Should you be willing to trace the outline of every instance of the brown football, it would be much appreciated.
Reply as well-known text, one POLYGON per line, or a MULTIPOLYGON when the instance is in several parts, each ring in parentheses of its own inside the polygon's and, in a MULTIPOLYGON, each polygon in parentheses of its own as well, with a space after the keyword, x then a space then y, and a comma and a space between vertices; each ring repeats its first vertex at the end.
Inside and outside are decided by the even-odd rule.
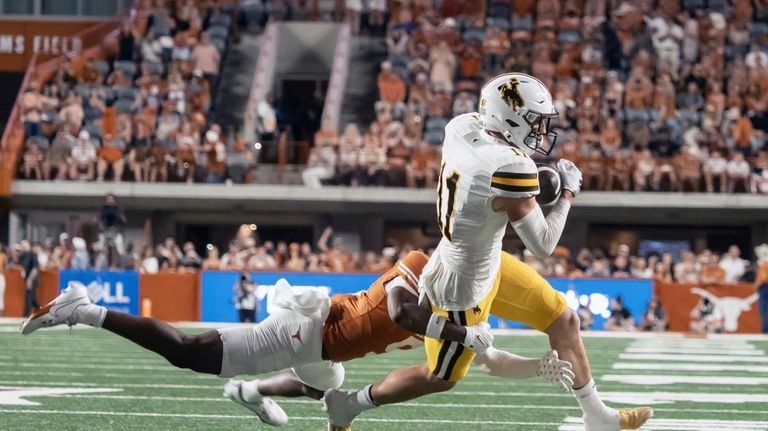
POLYGON ((558 197, 561 191, 561 184, 559 172, 555 169, 546 165, 538 165, 538 176, 540 193, 535 197, 538 204, 542 206, 554 204, 558 197))

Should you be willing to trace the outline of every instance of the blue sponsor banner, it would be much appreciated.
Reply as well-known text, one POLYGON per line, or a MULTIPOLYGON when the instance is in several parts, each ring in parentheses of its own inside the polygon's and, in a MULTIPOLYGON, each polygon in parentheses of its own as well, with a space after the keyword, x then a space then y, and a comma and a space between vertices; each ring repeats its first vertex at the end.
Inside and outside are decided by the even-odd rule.
MULTIPOLYGON (((375 274, 348 274, 304 273, 256 272, 251 274, 252 281, 261 286, 256 295, 260 297, 257 320, 261 321, 267 317, 267 309, 265 292, 264 288, 275 284, 281 278, 285 278, 292 286, 312 286, 329 288, 331 295, 342 293, 355 293, 366 289, 381 275, 375 274)), ((201 320, 211 322, 238 322, 238 312, 235 308, 235 288, 240 276, 240 272, 228 271, 203 271, 201 279, 201 320)))
MULTIPOLYGON (((594 316, 594 320, 591 329, 602 330, 606 318, 610 316, 610 300, 615 297, 621 296, 623 304, 630 312, 637 323, 639 323, 652 295, 653 285, 650 280, 593 279, 568 279, 557 278, 548 280, 553 287, 564 294, 570 308, 576 310, 580 304, 584 305, 588 304, 594 316)), ((503 327, 521 328, 525 326, 515 322, 510 322, 491 316, 489 323, 496 328, 503 327)))
POLYGON ((60 289, 65 288, 70 281, 79 281, 87 287, 89 296, 91 300, 112 310, 135 315, 139 315, 139 273, 132 271, 103 271, 81 270, 61 270, 59 274, 59 283, 60 289))
MULTIPOLYGON (((647 280, 585 279, 548 279, 553 287, 564 294, 571 308, 576 309, 580 302, 585 303, 589 297, 591 309, 595 317, 592 329, 603 329, 604 320, 610 315, 610 299, 616 296, 621 296, 625 305, 638 323, 652 294, 652 282, 647 280)), ((354 293, 367 289, 380 275, 374 274, 287 273, 275 272, 252 272, 252 280, 261 287, 257 294, 260 298, 257 320, 261 321, 267 317, 266 293, 264 289, 274 285, 279 278, 284 278, 294 286, 311 286, 328 288, 331 294, 354 293)), ((241 273, 232 271, 204 271, 201 280, 201 320, 212 322, 237 322, 238 313, 234 306, 235 287, 241 273)), ((489 321, 494 328, 514 327, 519 328, 525 326, 515 322, 508 322, 492 316, 489 321)))

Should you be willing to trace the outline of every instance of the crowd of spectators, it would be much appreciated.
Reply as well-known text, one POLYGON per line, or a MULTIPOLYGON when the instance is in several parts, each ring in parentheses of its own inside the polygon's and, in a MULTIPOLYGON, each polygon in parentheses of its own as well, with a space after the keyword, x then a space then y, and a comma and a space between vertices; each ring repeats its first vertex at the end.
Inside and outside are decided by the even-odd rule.
POLYGON ((90 60, 86 63, 68 58, 48 81, 41 83, 33 80, 25 90, 21 99, 21 119, 24 126, 26 142, 19 169, 21 177, 47 180, 182 181, 224 182, 226 171, 242 174, 253 155, 231 131, 226 131, 208 119, 218 84, 221 61, 228 43, 232 17, 220 10, 216 3, 191 0, 139 0, 120 29, 115 58, 90 60))
MULTIPOLYGON (((221 249, 215 244, 200 245, 189 242, 178 244, 172 236, 154 246, 146 245, 137 250, 130 242, 117 248, 119 252, 116 258, 110 257, 102 237, 89 244, 83 237, 72 237, 63 232, 57 240, 50 238, 41 243, 30 243, 28 248, 36 254, 41 269, 132 269, 142 272, 217 270, 245 270, 254 271, 273 270, 305 272, 360 272, 379 273, 385 271, 413 247, 407 246, 389 246, 379 251, 350 251, 340 236, 334 236, 332 228, 327 228, 314 244, 308 242, 258 241, 254 225, 243 225, 235 237, 221 249)), ((551 257, 540 260, 527 251, 513 252, 515 256, 545 277, 640 279, 651 279, 663 282, 714 284, 728 284, 754 281, 756 265, 742 257, 739 247, 732 245, 724 254, 705 249, 697 253, 685 249, 678 255, 654 252, 641 256, 631 254, 629 246, 621 244, 611 250, 582 248, 574 253, 564 247, 557 247, 551 257)), ((8 250, 9 262, 17 262, 23 244, 15 244, 8 250)))
MULTIPOLYGON (((382 32, 389 53, 377 78, 375 122, 365 125, 345 125, 342 132, 319 122, 302 180, 311 188, 329 184, 363 186, 432 187, 437 179, 444 126, 452 116, 477 110, 479 88, 488 78, 505 71, 532 73, 551 88, 559 117, 554 123, 560 137, 551 158, 570 158, 584 171, 585 190, 648 190, 768 193, 768 152, 765 146, 768 125, 768 5, 765 0, 687 0, 630 2, 621 0, 445 1, 435 8, 428 2, 344 1, 335 2, 330 19, 349 19, 356 33, 362 26, 374 34, 382 32)), ((48 83, 32 83, 22 97, 22 114, 27 140, 18 171, 23 178, 53 179, 215 182, 249 182, 256 155, 236 134, 208 121, 229 30, 236 24, 255 20, 261 27, 267 19, 320 18, 316 2, 242 2, 238 23, 214 3, 191 0, 141 0, 121 30, 116 58, 76 67, 66 62, 48 83)), ((276 108, 266 100, 259 104, 259 135, 277 136, 276 108)))
POLYGON ((376 121, 364 128, 345 129, 344 135, 355 144, 343 146, 333 131, 324 131, 310 157, 310 169, 321 175, 309 174, 308 186, 323 183, 354 185, 430 185, 436 175, 444 125, 452 116, 477 110, 479 88, 487 79, 505 71, 531 73, 550 87, 560 118, 553 124, 559 133, 558 144, 551 157, 574 159, 584 172, 586 190, 646 190, 768 193, 768 153, 765 146, 768 123, 768 3, 762 0, 706 1, 606 1, 545 0, 541 1, 487 1, 443 2, 440 8, 425 7, 424 2, 393 3, 386 38, 388 56, 377 79, 379 100, 375 105, 376 121))

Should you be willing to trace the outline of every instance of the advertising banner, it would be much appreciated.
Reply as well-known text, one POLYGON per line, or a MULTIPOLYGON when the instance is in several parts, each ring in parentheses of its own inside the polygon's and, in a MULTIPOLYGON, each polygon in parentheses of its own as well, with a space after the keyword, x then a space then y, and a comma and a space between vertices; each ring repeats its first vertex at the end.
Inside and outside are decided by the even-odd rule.
MULTIPOLYGON (((304 273, 256 272, 251 274, 251 279, 259 286, 256 293, 259 300, 257 315, 257 320, 261 321, 267 317, 268 313, 267 299, 269 291, 280 278, 285 278, 292 286, 301 287, 318 287, 328 289, 330 295, 341 293, 355 293, 368 288, 379 276, 378 274, 348 274, 304 273)), ((204 271, 201 278, 201 320, 216 322, 236 322, 239 314, 235 308, 235 291, 236 285, 240 279, 240 273, 232 271, 204 271)))
POLYGON ((135 315, 139 315, 139 273, 132 271, 114 271, 104 272, 88 270, 61 270, 59 274, 59 285, 62 289, 66 287, 70 281, 79 281, 87 287, 90 300, 111 310, 135 315))
POLYGON ((656 292, 669 319, 669 330, 685 332, 690 330, 691 324, 701 320, 701 309, 710 310, 705 317, 711 324, 722 328, 722 332, 751 333, 759 333, 761 329, 758 308, 758 297, 753 284, 713 285, 656 283, 656 292))
MULTIPOLYGON (((603 329, 603 323, 610 314, 610 299, 620 295, 624 303, 638 322, 645 311, 652 292, 652 283, 648 280, 636 280, 550 279, 550 283, 558 290, 564 293, 571 308, 576 309, 580 303, 588 304, 595 317, 592 329, 603 329)), ((285 278, 294 286, 301 286, 327 288, 331 295, 342 293, 355 293, 368 288, 380 275, 376 274, 283 273, 276 272, 259 272, 251 274, 251 278, 259 287, 256 293, 259 300, 257 319, 261 322, 268 314, 267 295, 278 279, 285 278)), ((236 322, 239 314, 235 308, 235 288, 240 278, 240 272, 225 271, 209 272, 202 272, 201 283, 201 320, 217 322, 236 322)), ((518 323, 503 321, 492 316, 490 320, 492 327, 500 328, 509 327, 524 327, 518 323)))

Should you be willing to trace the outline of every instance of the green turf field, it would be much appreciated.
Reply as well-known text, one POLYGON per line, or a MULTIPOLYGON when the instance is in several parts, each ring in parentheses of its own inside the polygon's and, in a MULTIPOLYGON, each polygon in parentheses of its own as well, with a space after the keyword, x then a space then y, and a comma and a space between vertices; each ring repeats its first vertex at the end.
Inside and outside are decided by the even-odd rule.
MULTIPOLYGON (((0 325, 0 430, 224 430, 228 431, 270 429, 247 410, 221 397, 224 380, 172 368, 163 359, 105 331, 86 328, 43 330, 24 338, 16 333, 17 325, 0 325)), ((626 406, 630 403, 652 403, 657 414, 647 430, 722 430, 729 431, 768 430, 768 339, 758 341, 741 338, 689 339, 664 337, 648 338, 619 338, 585 337, 598 387, 606 400, 615 406, 626 406)), ((573 397, 550 386, 543 380, 508 381, 473 372, 451 392, 430 396, 403 405, 389 406, 367 412, 355 422, 355 430, 525 430, 579 430, 580 411, 573 397)), ((345 388, 357 388, 376 380, 385 372, 396 367, 420 363, 425 358, 421 349, 393 352, 348 363, 345 388)), ((319 402, 307 399, 277 399, 292 418, 286 430, 323 430, 326 422, 319 402)), ((547 349, 547 339, 541 336, 498 336, 494 345, 528 356, 538 356, 547 349)))

